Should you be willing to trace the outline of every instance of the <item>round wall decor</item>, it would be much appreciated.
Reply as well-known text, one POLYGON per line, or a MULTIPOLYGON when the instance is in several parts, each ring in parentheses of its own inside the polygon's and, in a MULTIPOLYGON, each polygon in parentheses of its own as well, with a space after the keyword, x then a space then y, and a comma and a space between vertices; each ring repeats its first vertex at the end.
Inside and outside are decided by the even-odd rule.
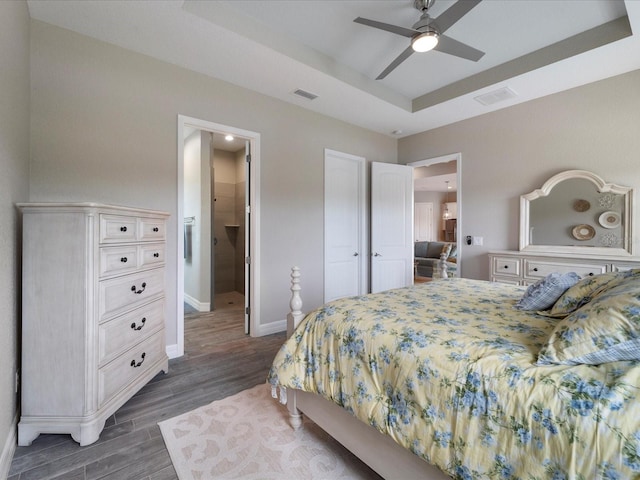
POLYGON ((620 216, 617 212, 611 211, 607 211, 600 215, 599 220, 600 225, 605 228, 611 229, 616 227, 620 225, 621 220, 620 216))
POLYGON ((580 212, 584 212, 589 210, 590 206, 591 206, 589 201, 583 199, 579 199, 574 202, 573 207, 575 211, 580 212))
POLYGON ((595 235, 595 229, 591 226, 587 224, 582 224, 575 226, 572 230, 572 234, 575 239, 583 241, 592 239, 595 235))

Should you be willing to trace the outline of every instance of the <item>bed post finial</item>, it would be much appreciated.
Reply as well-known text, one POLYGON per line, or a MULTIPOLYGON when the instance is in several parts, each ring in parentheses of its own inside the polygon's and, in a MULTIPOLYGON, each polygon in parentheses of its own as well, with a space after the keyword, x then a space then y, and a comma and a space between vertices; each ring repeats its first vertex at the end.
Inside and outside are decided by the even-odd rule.
POLYGON ((294 266, 291 271, 291 290, 292 294, 290 302, 290 312, 287 316, 287 337, 291 336, 293 332, 304 316, 302 312, 302 300, 300 294, 301 287, 300 286, 300 267, 294 266))

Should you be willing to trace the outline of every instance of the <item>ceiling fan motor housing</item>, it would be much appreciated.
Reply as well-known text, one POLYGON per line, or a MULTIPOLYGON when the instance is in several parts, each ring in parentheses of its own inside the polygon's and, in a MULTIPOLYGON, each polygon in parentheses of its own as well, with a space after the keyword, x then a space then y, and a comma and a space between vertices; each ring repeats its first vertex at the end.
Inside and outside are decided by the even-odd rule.
POLYGON ((425 12, 432 6, 435 1, 436 0, 414 0, 414 8, 421 11, 425 11, 425 12))

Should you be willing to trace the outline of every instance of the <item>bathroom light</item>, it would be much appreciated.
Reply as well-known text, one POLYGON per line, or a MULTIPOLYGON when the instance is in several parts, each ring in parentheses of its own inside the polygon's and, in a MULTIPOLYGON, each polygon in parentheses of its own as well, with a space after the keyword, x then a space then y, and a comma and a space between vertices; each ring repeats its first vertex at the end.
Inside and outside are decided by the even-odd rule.
POLYGON ((234 136, 230 134, 228 134, 225 136, 225 140, 227 141, 231 141, 234 140, 234 136))
POLYGON ((425 52, 429 51, 433 49, 437 46, 438 42, 438 33, 433 30, 429 30, 415 37, 414 37, 411 43, 412 47, 415 52, 425 52))

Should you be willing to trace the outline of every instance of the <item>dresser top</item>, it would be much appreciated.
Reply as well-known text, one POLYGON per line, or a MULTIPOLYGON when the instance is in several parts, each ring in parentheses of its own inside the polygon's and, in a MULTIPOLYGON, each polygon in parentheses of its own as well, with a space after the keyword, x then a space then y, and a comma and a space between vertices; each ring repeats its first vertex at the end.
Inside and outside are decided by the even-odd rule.
POLYGON ((141 215, 159 217, 167 217, 171 214, 167 212, 119 205, 113 205, 91 202, 72 202, 68 203, 62 202, 36 202, 34 203, 16 203, 17 207, 24 213, 63 212, 86 212, 107 213, 129 215, 141 215))

